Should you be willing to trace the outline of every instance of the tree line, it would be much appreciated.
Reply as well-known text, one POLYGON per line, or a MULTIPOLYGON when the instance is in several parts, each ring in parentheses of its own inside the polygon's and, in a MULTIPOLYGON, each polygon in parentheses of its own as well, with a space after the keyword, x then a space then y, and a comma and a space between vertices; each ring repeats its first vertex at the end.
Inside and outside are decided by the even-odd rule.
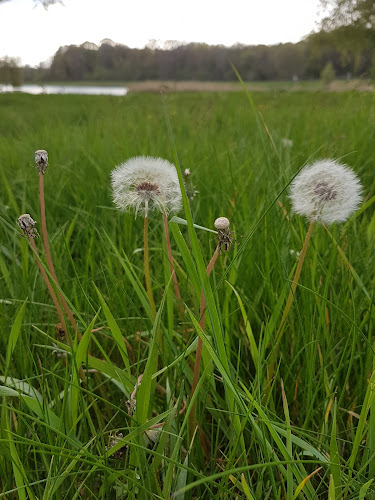
POLYGON ((296 79, 318 79, 327 64, 331 63, 337 77, 357 76, 366 77, 370 76, 374 65, 375 40, 370 29, 366 37, 349 27, 341 27, 334 30, 315 33, 296 44, 288 43, 271 46, 260 45, 254 46, 236 45, 229 47, 219 45, 213 46, 201 43, 193 43, 182 45, 172 41, 166 49, 150 44, 142 49, 133 49, 106 39, 98 46, 87 42, 79 46, 61 46, 54 56, 50 67, 25 68, 23 72, 25 81, 121 81, 168 80, 233 81, 237 78, 233 69, 233 65, 245 81, 283 80, 296 79))
MULTIPOLYGON (((270 46, 261 45, 249 46, 238 44, 230 47, 200 43, 183 44, 173 41, 166 42, 162 47, 157 41, 151 41, 144 49, 133 49, 108 39, 103 40, 98 46, 87 41, 79 46, 72 45, 60 47, 53 57, 50 65, 42 64, 37 68, 26 67, 20 68, 16 60, 8 58, 0 61, 0 82, 16 84, 23 80, 27 82, 104 81, 178 80, 231 81, 237 80, 234 67, 245 81, 316 79, 359 77, 375 79, 375 13, 374 0, 321 0, 322 5, 326 7, 328 14, 322 22, 320 31, 309 35, 297 43, 287 43, 270 46)), ((56 0, 36 0, 48 3, 56 0)))

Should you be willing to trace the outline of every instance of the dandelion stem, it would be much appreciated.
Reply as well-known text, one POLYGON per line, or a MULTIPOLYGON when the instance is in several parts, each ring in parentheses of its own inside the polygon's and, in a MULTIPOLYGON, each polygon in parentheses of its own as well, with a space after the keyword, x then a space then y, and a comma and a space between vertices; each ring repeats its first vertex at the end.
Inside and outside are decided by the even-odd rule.
MULTIPOLYGON (((41 229, 47 264, 48 269, 53 278, 56 285, 60 288, 56 273, 54 267, 51 254, 48 240, 48 236, 46 220, 45 204, 44 189, 44 173, 40 172, 39 175, 40 207, 41 217, 41 229)), ((58 295, 64 310, 71 324, 74 331, 78 333, 79 338, 82 338, 78 330, 78 326, 72 313, 62 293, 58 289, 58 295)))
POLYGON ((33 237, 29 237, 28 239, 33 250, 35 256, 36 262, 42 275, 44 281, 49 292, 56 309, 61 324, 67 335, 67 329, 64 317, 59 303, 55 293, 46 272, 41 263, 36 245, 33 237))
MULTIPOLYGON (((199 335, 197 344, 195 364, 194 366, 192 386, 191 390, 190 399, 192 399, 198 383, 199 377, 200 367, 202 352, 203 345, 201 337, 199 335)), ((204 330, 205 324, 205 313, 206 303, 203 291, 203 289, 201 290, 200 305, 200 320, 199 324, 201 329, 204 330)), ((190 436, 192 436, 194 432, 195 423, 196 417, 196 401, 194 403, 189 416, 189 422, 190 436)), ((219 245, 218 245, 208 265, 206 271, 208 277, 211 272, 220 253, 220 249, 219 245)))
POLYGON ((163 216, 164 226, 166 238, 167 247, 168 251, 168 255, 172 277, 173 284, 176 297, 178 301, 181 317, 183 316, 184 310, 183 306, 180 292, 176 273, 174 269, 173 262, 173 257, 172 255, 170 239, 168 226, 168 222, 166 214, 164 212, 163 216))
POLYGON ((302 249, 300 254, 299 259, 295 273, 291 285, 291 289, 288 297, 279 328, 277 336, 278 335, 277 346, 279 342, 284 329, 286 319, 291 307, 295 293, 299 280, 302 268, 306 254, 308 246, 312 233, 314 225, 314 221, 312 221, 309 226, 302 249))
POLYGON ((291 308, 303 265, 307 250, 314 226, 314 221, 312 221, 309 226, 302 249, 299 258, 293 280, 291 284, 291 288, 288 296, 283 314, 276 336, 276 340, 271 356, 271 360, 268 366, 268 374, 267 377, 269 382, 274 375, 274 368, 278 349, 285 327, 288 314, 291 308))
POLYGON ((153 297, 149 265, 149 257, 148 234, 148 219, 147 215, 144 219, 144 265, 145 277, 146 287, 148 299, 152 314, 153 318, 157 317, 156 316, 156 310, 155 303, 153 297))

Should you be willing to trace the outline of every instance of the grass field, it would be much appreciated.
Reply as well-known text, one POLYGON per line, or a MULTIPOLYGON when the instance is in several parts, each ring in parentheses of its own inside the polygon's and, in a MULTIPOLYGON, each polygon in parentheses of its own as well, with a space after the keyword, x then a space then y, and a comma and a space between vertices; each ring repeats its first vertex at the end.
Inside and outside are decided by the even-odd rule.
MULTIPOLYGON (((375 110, 373 93, 261 93, 251 96, 241 93, 130 94, 123 98, 107 97, 0 95, 0 397, 0 499, 257 499, 375 499, 375 369, 373 300, 375 259, 374 173, 375 143, 375 110), (151 279, 158 316, 154 321, 144 287, 143 218, 117 212, 111 200, 110 173, 114 166, 135 155, 159 156, 190 170, 198 195, 177 216, 212 230, 215 218, 226 215, 239 243, 220 255, 209 280, 204 271, 216 247, 215 233, 169 221, 169 229, 183 306, 182 316, 171 283, 161 214, 152 215, 149 226, 151 279), (315 226, 282 339, 277 336, 291 282, 309 223, 291 211, 287 185, 303 164, 326 157, 339 159, 353 167, 364 185, 364 205, 343 225, 315 226), (16 221, 20 213, 30 213, 40 230, 38 172, 33 166, 36 149, 48 149, 50 164, 45 176, 47 224, 53 260, 62 291, 74 311, 82 338, 58 338, 55 329, 58 318, 27 239, 19 234, 16 221), (193 405, 190 396, 198 333, 203 341, 202 367, 195 396, 197 427, 188 426, 193 405), (206 300, 206 325, 204 331, 198 329, 201 286, 206 300), (140 374, 145 374, 137 390, 135 413, 128 405, 140 374), (293 147, 283 147, 283 137, 293 141, 293 147)), ((38 238, 35 243, 45 266, 42 240, 38 238)))

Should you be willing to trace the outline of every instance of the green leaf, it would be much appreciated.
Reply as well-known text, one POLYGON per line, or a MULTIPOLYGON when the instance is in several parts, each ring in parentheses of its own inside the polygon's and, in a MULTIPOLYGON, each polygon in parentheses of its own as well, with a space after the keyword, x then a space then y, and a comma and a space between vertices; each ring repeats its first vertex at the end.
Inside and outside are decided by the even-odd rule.
POLYGON ((119 350, 127 372, 130 373, 130 366, 126 344, 120 329, 111 312, 103 297, 98 288, 94 285, 97 293, 110 330, 119 350))
POLYGON ((366 494, 368 490, 372 483, 373 483, 374 479, 371 479, 363 485, 360 489, 359 496, 359 500, 366 500, 366 494))
POLYGON ((336 411, 336 405, 337 405, 336 401, 334 403, 332 417, 332 426, 330 444, 330 467, 331 475, 335 488, 335 493, 339 499, 341 497, 341 484, 340 463, 340 459, 338 450, 337 439, 337 434, 336 411))
POLYGON ((237 291, 232 284, 227 281, 226 282, 232 289, 237 299, 245 325, 245 330, 249 341, 250 347, 250 352, 256 369, 258 368, 259 358, 259 353, 258 349, 250 323, 247 316, 242 300, 237 291))
POLYGON ((5 373, 7 373, 9 368, 10 360, 12 354, 16 345, 20 332, 25 309, 26 305, 28 299, 26 299, 21 307, 18 312, 13 325, 8 339, 6 355, 5 369, 5 373))
POLYGON ((335 492, 335 484, 334 479, 332 473, 330 476, 329 487, 328 496, 328 500, 335 500, 336 497, 335 492))
POLYGON ((146 365, 140 385, 137 391, 137 402, 136 406, 135 419, 138 425, 143 425, 147 419, 150 400, 152 396, 151 392, 152 384, 152 377, 157 370, 157 365, 159 350, 159 346, 158 339, 160 335, 160 322, 161 316, 164 306, 169 288, 172 281, 172 275, 165 289, 161 303, 155 319, 149 340, 149 351, 146 365))
POLYGON ((132 287, 136 293, 149 319, 152 320, 153 316, 151 310, 147 297, 146 291, 140 281, 132 271, 132 266, 125 253, 123 258, 116 247, 109 235, 104 231, 104 233, 113 251, 123 268, 130 282, 132 287))

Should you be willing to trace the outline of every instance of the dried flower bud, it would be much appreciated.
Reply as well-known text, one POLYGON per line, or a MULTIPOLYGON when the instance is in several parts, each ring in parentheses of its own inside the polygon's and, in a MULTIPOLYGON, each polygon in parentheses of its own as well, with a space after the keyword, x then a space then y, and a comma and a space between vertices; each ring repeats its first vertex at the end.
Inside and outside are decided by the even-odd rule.
MULTIPOLYGON (((121 433, 116 433, 110 437, 110 441, 108 446, 105 447, 106 451, 108 451, 119 443, 123 438, 123 434, 121 433)), ((111 459, 121 460, 124 456, 126 452, 127 446, 128 445, 125 445, 111 455, 111 459)))
POLYGON ((18 224, 20 228, 23 232, 26 237, 30 238, 34 238, 39 236, 37 231, 35 227, 34 227, 36 223, 31 217, 29 214, 22 214, 17 220, 18 224))
POLYGON ((40 173, 44 174, 48 166, 48 155, 47 151, 43 150, 39 150, 35 151, 35 158, 36 168, 38 168, 40 172, 40 173))
POLYGON ((57 335, 58 335, 60 339, 62 339, 64 338, 66 333, 62 324, 61 323, 57 323, 55 326, 55 330, 57 335))
POLYGON ((136 399, 131 397, 129 400, 125 401, 125 404, 127 408, 128 412, 129 415, 132 416, 134 415, 136 407, 136 399))
POLYGON ((233 242, 238 243, 235 239, 232 233, 229 228, 230 222, 226 217, 220 217, 215 220, 214 225, 217 230, 218 245, 219 249, 219 253, 221 254, 223 247, 226 252, 229 250, 233 242))
POLYGON ((215 220, 214 225, 217 230, 221 230, 228 229, 230 224, 229 220, 225 217, 220 217, 215 220))

